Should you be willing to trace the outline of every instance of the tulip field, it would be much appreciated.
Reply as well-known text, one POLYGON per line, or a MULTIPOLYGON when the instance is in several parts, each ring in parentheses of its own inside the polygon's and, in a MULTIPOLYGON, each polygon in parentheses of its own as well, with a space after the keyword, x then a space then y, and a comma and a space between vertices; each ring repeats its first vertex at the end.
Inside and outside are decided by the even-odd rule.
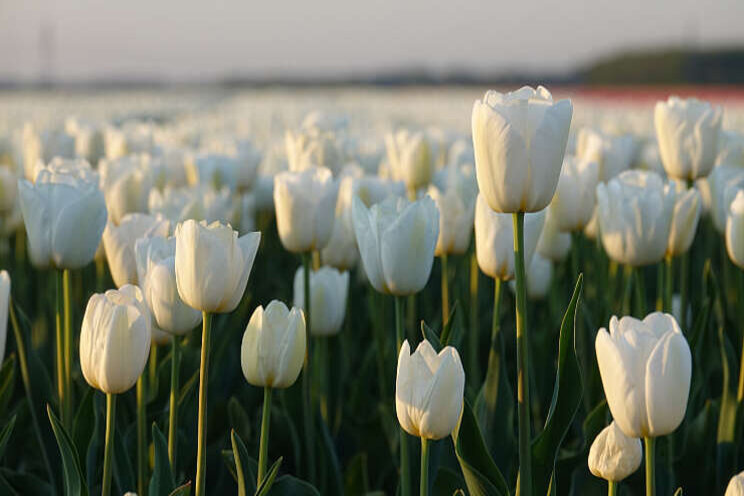
POLYGON ((744 495, 744 93, 695 88, 595 91, 527 86, 494 89, 448 88, 219 89, 210 87, 120 91, 0 91, 0 442, 0 495, 7 495, 398 495, 402 496, 683 495, 744 495))

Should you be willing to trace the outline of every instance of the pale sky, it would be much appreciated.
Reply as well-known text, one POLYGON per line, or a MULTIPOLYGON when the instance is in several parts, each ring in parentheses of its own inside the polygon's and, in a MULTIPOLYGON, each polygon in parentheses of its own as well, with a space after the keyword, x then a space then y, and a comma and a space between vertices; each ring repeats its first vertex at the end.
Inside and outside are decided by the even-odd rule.
POLYGON ((744 0, 568 0, 549 2, 542 0, 367 0, 211 0, 0 0, 0 78, 35 79, 49 66, 54 79, 69 81, 94 78, 151 77, 172 81, 205 80, 232 75, 267 76, 366 75, 403 68, 421 68, 437 71, 456 69, 489 72, 511 69, 569 71, 578 65, 624 49, 685 44, 702 48, 732 43, 744 45, 744 0))

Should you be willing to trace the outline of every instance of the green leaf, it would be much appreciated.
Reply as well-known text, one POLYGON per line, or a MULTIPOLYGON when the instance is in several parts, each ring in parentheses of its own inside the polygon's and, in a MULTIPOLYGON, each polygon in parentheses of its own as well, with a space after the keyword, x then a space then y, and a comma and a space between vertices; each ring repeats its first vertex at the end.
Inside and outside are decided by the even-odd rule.
POLYGON ((304 481, 290 475, 284 475, 275 481, 268 496, 320 496, 320 494, 316 488, 310 484, 304 481))
POLYGON ((443 347, 436 332, 432 328, 428 326, 423 319, 421 322, 421 328, 423 339, 428 340, 437 353, 443 348, 443 347))
POLYGON ((14 495, 18 494, 23 495, 32 494, 36 496, 52 496, 56 494, 54 488, 46 481, 24 470, 18 471, 12 471, 6 468, 0 468, 0 480, 4 480, 8 487, 4 487, 2 482, 0 482, 0 494, 10 494, 14 495))
POLYGON ((5 361, 0 369, 0 417, 4 414, 13 395, 15 382, 15 365, 16 359, 15 354, 11 354, 5 361))
POLYGON ((343 480, 336 450, 329 429, 321 415, 318 415, 317 418, 321 434, 321 438, 324 455, 326 461, 330 462, 331 475, 334 489, 333 494, 343 495, 343 480))
POLYGON ((447 346, 451 342, 453 335, 453 327, 455 322, 455 318, 456 312, 458 308, 459 300, 456 300, 453 305, 448 317, 447 324, 443 326, 442 332, 440 336, 440 341, 443 346, 447 346))
POLYGON ((154 467, 152 476, 150 480, 148 495, 153 496, 168 496, 176 487, 175 479, 168 456, 168 451, 167 442, 164 436, 158 428, 155 422, 152 423, 152 435, 154 450, 154 467))
POLYGON ((474 414, 467 400, 465 400, 459 425, 452 434, 456 455, 463 473, 469 493, 473 496, 509 496, 509 489, 501 473, 488 452, 474 414))
POLYGON ((433 496, 449 496, 464 487, 465 483, 460 475, 454 471, 448 468, 440 468, 437 474, 432 487, 431 494, 433 496))
POLYGON ((76 407, 76 413, 73 422, 72 436, 76 448, 80 456, 80 461, 81 467, 86 461, 84 457, 87 453, 94 434, 94 430, 96 426, 95 413, 93 402, 95 390, 87 387, 82 400, 76 407))
POLYGON ((191 481, 189 481, 173 490, 168 496, 189 496, 191 489, 191 481))
POLYGON ((274 462, 274 463, 269 469, 264 479, 259 486, 256 491, 255 496, 265 496, 269 494, 282 462, 283 458, 281 457, 274 462))
POLYGON ((722 492, 729 480, 736 472, 736 431, 738 408, 736 385, 736 379, 733 375, 737 369, 736 359, 730 341, 724 333, 724 327, 719 325, 718 334, 720 349, 723 380, 717 434, 716 479, 719 492, 722 492))
POLYGON ((80 495, 84 496, 88 495, 88 490, 79 462, 78 454, 69 436, 49 405, 47 405, 47 412, 59 449, 62 462, 64 490, 66 495, 80 495))
POLYGON ((14 428, 16 420, 16 415, 13 415, 9 422, 5 425, 0 433, 0 460, 4 453, 7 444, 10 438, 14 428))
POLYGON ((344 494, 366 494, 369 490, 369 479, 367 465, 367 455, 364 451, 353 456, 349 461, 346 467, 344 479, 344 494))
POLYGON ((241 439, 250 439, 251 435, 251 421, 249 416, 238 400, 233 396, 228 400, 227 409, 229 422, 232 429, 236 431, 238 435, 241 439))
POLYGON ((544 430, 537 437, 532 444, 532 463, 533 491, 535 495, 543 495, 548 493, 558 453, 561 444, 580 406, 583 391, 581 375, 575 349, 575 328, 576 312, 583 284, 583 274, 580 274, 575 287, 572 297, 562 321, 559 340, 558 363, 553 395, 544 430))
POLYGON ((238 487, 238 496, 245 496, 256 493, 256 471, 255 462, 252 467, 250 461, 252 461, 247 449, 239 436, 234 429, 231 432, 231 437, 232 451, 234 460, 236 476, 238 487))

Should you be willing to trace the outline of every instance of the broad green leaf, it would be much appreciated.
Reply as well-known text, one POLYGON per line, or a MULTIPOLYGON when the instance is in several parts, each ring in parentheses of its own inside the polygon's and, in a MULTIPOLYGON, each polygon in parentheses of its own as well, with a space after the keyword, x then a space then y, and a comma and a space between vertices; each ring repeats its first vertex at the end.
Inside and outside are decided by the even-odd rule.
POLYGON ((267 496, 269 493, 273 485, 277 475, 283 459, 281 456, 280 458, 276 460, 268 470, 264 479, 256 490, 255 496, 267 496))
POLYGON ((69 436, 49 405, 47 405, 47 412, 59 449, 62 462, 63 476, 63 482, 66 496, 77 495, 88 496, 88 490, 79 462, 78 454, 69 436))
MULTIPOLYGON (((116 483, 122 492, 132 491, 136 491, 136 474, 132 461, 136 454, 136 450, 129 450, 124 430, 118 424, 114 434, 114 457, 112 463, 113 478, 116 483)), ((129 431, 134 435, 133 428, 129 431)))
POLYGON ((251 421, 249 416, 236 397, 231 396, 227 404, 227 409, 230 426, 236 431, 238 436, 242 439, 251 439, 251 421))
POLYGON ((247 496, 256 492, 256 477, 257 469, 247 450, 239 435, 238 435, 234 429, 231 432, 231 438, 232 450, 239 496, 247 496))
POLYGON ((276 479, 269 492, 269 496, 321 496, 317 489, 310 484, 304 481, 290 475, 285 475, 276 479))
POLYGON ((0 459, 2 459, 5 449, 9 440, 11 436, 15 425, 16 419, 16 415, 13 415, 9 422, 6 424, 0 432, 0 459))
POLYGON ((168 496, 176 487, 175 479, 168 456, 168 449, 166 439, 153 421, 152 428, 152 435, 154 450, 154 467, 149 486, 148 496, 168 496))
POLYGON ((96 424, 95 419, 95 409, 93 403, 95 394, 95 390, 91 388, 87 388, 82 399, 76 407, 76 411, 73 423, 72 436, 76 448, 79 454, 81 466, 85 464, 85 456, 87 455, 89 444, 91 443, 96 424))
POLYGON ((459 474, 448 468, 441 468, 438 472, 431 489, 431 496, 449 496, 451 495, 465 486, 465 482, 459 474))

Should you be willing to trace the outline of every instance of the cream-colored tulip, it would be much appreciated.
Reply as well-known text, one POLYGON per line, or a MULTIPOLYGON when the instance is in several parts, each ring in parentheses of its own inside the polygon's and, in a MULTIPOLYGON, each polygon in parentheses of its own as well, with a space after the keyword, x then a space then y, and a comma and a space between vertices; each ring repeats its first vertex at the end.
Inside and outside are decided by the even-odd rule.
POLYGON ((707 200, 710 214, 713 221, 714 226, 719 233, 724 233, 730 205, 734 198, 737 189, 744 186, 744 168, 725 164, 715 167, 707 178, 696 182, 704 202, 707 200))
POLYGON ((638 150, 636 141, 632 135, 604 135, 590 128, 580 128, 577 138, 577 144, 576 155, 581 159, 595 162, 599 165, 598 180, 605 183, 631 167, 638 150))
POLYGON ((250 233, 238 238, 238 233, 228 225, 215 222, 209 225, 204 221, 187 220, 177 226, 175 232, 176 244, 175 261, 176 279, 179 296, 190 307, 209 313, 227 313, 235 309, 242 299, 259 245, 261 236, 260 232, 250 233))
POLYGON ((109 214, 109 220, 115 224, 119 223, 127 213, 143 213, 148 211, 148 198, 153 185, 152 171, 149 167, 150 161, 149 156, 132 155, 113 160, 102 160, 99 166, 101 173, 101 188, 104 193, 109 214))
POLYGON ((338 174, 343 164, 343 154, 338 145, 335 133, 312 127, 296 132, 288 131, 285 135, 285 141, 289 170, 297 172, 320 166, 329 169, 334 175, 338 174))
POLYGON ((354 190, 354 184, 357 178, 349 176, 341 179, 340 182, 331 237, 321 253, 321 258, 324 263, 340 270, 349 270, 357 264, 359 258, 359 254, 354 231, 351 209, 354 190))
POLYGON ((535 89, 526 86, 516 91, 504 94, 488 90, 483 99, 475 102, 472 113, 472 130, 477 178, 480 191, 492 209, 501 213, 534 212, 544 209, 550 202, 555 192, 560 173, 566 147, 573 109, 570 100, 554 101, 548 90, 541 86, 535 89))
POLYGON ((431 182, 434 171, 430 143, 422 132, 412 132, 406 129, 402 129, 392 134, 388 134, 385 139, 387 154, 393 179, 404 183, 408 191, 415 191, 426 186, 431 182))
POLYGON ((302 368, 306 351, 306 342, 305 319, 302 311, 297 308, 288 309, 285 304, 277 300, 272 300, 265 310, 261 305, 256 308, 244 332, 241 348, 241 367, 246 380, 252 385, 260 387, 286 388, 294 384, 302 368))
POLYGON ((80 336, 80 362, 83 375, 90 386, 107 394, 116 394, 125 392, 133 386, 143 371, 148 358, 151 342, 152 319, 141 291, 137 286, 126 285, 118 290, 110 290, 102 294, 95 294, 89 299, 83 319, 80 336))
POLYGON ((127 284, 138 284, 137 265, 135 255, 135 244, 138 239, 147 237, 160 236, 168 236, 170 229, 169 221, 161 217, 137 213, 125 215, 118 226, 109 221, 103 234, 103 244, 110 271, 114 282, 117 287, 121 287, 127 284))
POLYGON ((407 339, 401 347, 398 359, 396 382, 396 412, 400 426, 411 435, 427 439, 441 439, 450 435, 457 425, 463 405, 465 373, 457 350, 450 346, 444 347, 438 354, 427 340, 423 340, 412 355, 407 339))
POLYGON ((686 253, 689 249, 694 239, 700 217, 702 200, 699 193, 695 187, 688 189, 685 184, 678 180, 672 182, 675 199, 675 204, 672 219, 666 256, 678 256, 686 253))
POLYGON ((554 197, 550 204, 549 209, 558 230, 568 232, 579 231, 585 228, 591 219, 596 203, 596 188, 599 178, 599 170, 596 162, 567 156, 564 161, 563 166, 554 197))
POLYGON ((727 486, 724 496, 744 496, 744 472, 740 472, 740 473, 731 478, 727 486))
POLYGON ((725 241, 728 254, 732 262, 741 268, 744 268, 744 189, 739 189, 733 201, 730 206, 729 213, 726 223, 725 241))
POLYGON ((635 472, 640 466, 643 457, 640 439, 627 437, 614 421, 603 429, 594 440, 590 448, 588 459, 588 465, 592 474, 607 481, 620 482, 635 472))
MULTIPOLYGON (((337 334, 340 330, 345 316, 349 282, 349 273, 345 271, 341 272, 334 268, 328 267, 321 267, 320 269, 310 272, 310 292, 311 310, 310 314, 311 324, 310 328, 313 335, 326 336, 337 334)), ((304 267, 299 267, 295 274, 293 287, 294 291, 294 306, 301 309, 305 310, 304 293, 304 267)))
POLYGON ((435 186, 429 186, 428 195, 433 199, 439 211, 439 234, 435 251, 436 256, 452 254, 458 255, 466 252, 469 246, 473 228, 475 204, 475 197, 463 197, 455 186, 442 191, 435 186))
POLYGON ((10 277, 7 271, 3 270, 0 273, 0 364, 3 363, 7 337, 7 332, 8 314, 10 301, 11 281, 10 277))
POLYGON ((549 207, 545 216, 545 220, 537 245, 537 253, 544 258, 555 262, 559 262, 565 259, 571 249, 572 241, 570 233, 560 231, 556 218, 556 213, 549 207))

